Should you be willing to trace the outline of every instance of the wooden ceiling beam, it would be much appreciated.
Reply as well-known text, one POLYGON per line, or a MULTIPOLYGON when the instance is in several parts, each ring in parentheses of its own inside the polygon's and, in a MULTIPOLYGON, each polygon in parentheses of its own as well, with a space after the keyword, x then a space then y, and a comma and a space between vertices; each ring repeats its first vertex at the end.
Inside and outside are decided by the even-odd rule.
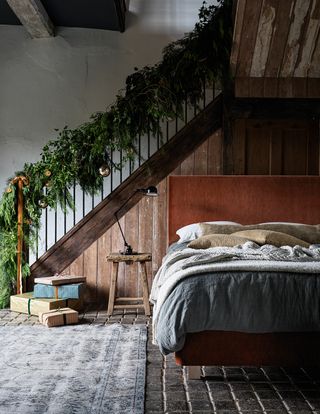
POLYGON ((8 4, 24 26, 32 38, 43 38, 50 37, 54 36, 54 26, 52 22, 40 0, 7 0, 8 4))
POLYGON ((264 98, 235 98, 230 106, 229 116, 234 119, 246 118, 259 119, 320 119, 320 99, 301 99, 264 98))

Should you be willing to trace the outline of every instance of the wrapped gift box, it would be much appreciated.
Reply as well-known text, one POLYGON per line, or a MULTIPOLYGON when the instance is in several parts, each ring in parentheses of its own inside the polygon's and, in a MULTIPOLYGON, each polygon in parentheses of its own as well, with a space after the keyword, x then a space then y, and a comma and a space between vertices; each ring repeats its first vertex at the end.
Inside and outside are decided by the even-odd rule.
POLYGON ((55 286, 60 285, 72 284, 77 283, 84 282, 86 281, 86 277, 82 276, 68 275, 58 275, 56 276, 34 278, 34 283, 38 283, 43 284, 55 286))
POLYGON ((34 287, 34 298, 45 298, 68 299, 78 299, 82 297, 84 291, 85 283, 71 284, 54 286, 45 284, 38 283, 34 287))
POLYGON ((54 309, 63 308, 68 307, 75 310, 81 310, 83 307, 83 299, 62 299, 34 298, 33 292, 22 293, 24 294, 14 295, 10 296, 10 310, 17 312, 38 316, 40 312, 47 312, 54 309))
POLYGON ((59 309, 46 312, 40 312, 39 315, 39 322, 48 327, 60 326, 65 325, 74 324, 78 323, 78 312, 69 308, 63 308, 59 309))

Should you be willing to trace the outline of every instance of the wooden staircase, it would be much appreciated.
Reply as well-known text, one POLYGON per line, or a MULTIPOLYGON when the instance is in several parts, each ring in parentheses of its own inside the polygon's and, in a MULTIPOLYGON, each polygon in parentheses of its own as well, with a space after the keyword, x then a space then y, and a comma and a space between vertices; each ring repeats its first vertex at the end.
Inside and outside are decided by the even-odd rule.
POLYGON ((95 241, 107 231, 116 222, 114 214, 125 201, 132 197, 118 214, 119 219, 138 202, 143 195, 138 192, 132 196, 136 189, 147 187, 151 185, 156 185, 169 174, 213 133, 222 127, 222 107, 223 101, 221 93, 218 96, 156 152, 115 189, 57 242, 31 266, 31 278, 46 276, 61 272, 68 266, 95 241))

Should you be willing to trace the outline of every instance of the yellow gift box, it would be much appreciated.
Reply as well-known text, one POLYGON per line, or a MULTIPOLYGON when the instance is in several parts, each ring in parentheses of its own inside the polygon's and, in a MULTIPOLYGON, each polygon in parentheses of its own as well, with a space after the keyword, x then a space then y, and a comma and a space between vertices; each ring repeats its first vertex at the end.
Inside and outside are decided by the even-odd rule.
POLYGON ((62 308, 60 309, 44 312, 39 313, 39 322, 48 327, 52 327, 65 325, 74 324, 78 323, 78 312, 72 309, 68 308, 62 308))

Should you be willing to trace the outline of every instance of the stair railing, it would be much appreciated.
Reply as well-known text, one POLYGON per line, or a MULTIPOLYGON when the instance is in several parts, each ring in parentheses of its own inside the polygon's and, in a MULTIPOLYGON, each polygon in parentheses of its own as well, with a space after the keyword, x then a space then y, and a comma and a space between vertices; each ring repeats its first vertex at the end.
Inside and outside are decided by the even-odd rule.
MULTIPOLYGON (((81 189, 79 185, 73 185, 69 190, 72 195, 75 209, 65 212, 60 208, 53 209, 48 207, 44 209, 41 218, 41 226, 37 236, 37 241, 35 251, 29 251, 29 264, 31 265, 37 261, 51 247, 102 201, 106 197, 112 193, 118 186, 167 142, 179 131, 186 125, 221 92, 212 85, 212 87, 203 89, 203 97, 197 105, 191 105, 185 100, 183 119, 176 117, 161 123, 162 139, 149 133, 144 136, 139 136, 137 140, 137 155, 133 161, 128 161, 119 169, 112 168, 110 175, 104 178, 101 188, 98 194, 87 194, 81 189)), ((121 151, 108 151, 111 164, 120 162, 122 155, 121 151)))

